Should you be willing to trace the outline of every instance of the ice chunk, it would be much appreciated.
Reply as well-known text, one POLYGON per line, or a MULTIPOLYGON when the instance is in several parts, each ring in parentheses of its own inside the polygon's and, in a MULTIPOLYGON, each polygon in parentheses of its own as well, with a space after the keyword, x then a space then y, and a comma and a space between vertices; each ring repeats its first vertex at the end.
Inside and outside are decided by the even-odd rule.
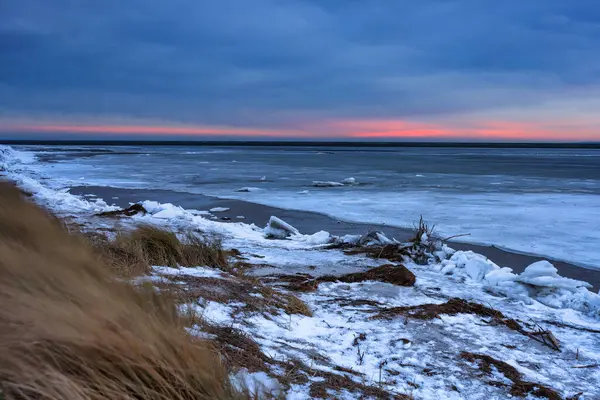
POLYGON ((215 207, 208 210, 211 212, 225 212, 230 210, 230 208, 224 207, 215 207))
POLYGON ((469 275, 472 280, 476 281, 480 281, 490 272, 494 269, 492 265, 483 257, 477 257, 469 260, 464 264, 465 272, 469 275))
POLYGON ((349 234, 339 238, 339 241, 342 243, 356 245, 358 244, 362 236, 360 235, 349 235, 349 234))
POLYGON ((358 241, 358 244, 362 246, 370 246, 385 245, 394 243, 394 241, 386 237, 382 232, 376 231, 372 231, 362 236, 358 241))
POLYGON ((260 179, 260 181, 266 181, 267 179, 267 177, 266 176, 262 176, 260 179))
POLYGON ((491 270, 490 272, 485 275, 485 280, 487 284, 492 285, 497 285, 502 282, 512 282, 517 279, 517 275, 513 273, 511 268, 503 267, 503 268, 491 270))
POLYGON ((284 239, 292 235, 299 235, 300 233, 296 228, 277 217, 271 216, 267 225, 264 229, 265 236, 269 238, 284 239))
POLYGON ((344 184, 339 182, 329 181, 313 181, 313 186, 316 187, 339 187, 344 186, 344 184))
POLYGON ((171 205, 168 205, 171 207, 165 207, 160 211, 152 215, 154 218, 163 219, 170 219, 184 216, 186 213, 184 209, 180 207, 171 205))
POLYGON ((155 201, 145 201, 141 203, 143 207, 148 213, 153 214, 159 211, 160 211, 161 204, 155 201))
MULTIPOLYGON (((487 275, 493 271, 500 269, 501 268, 482 255, 469 251, 454 251, 448 247, 442 248, 444 254, 452 254, 449 260, 443 260, 441 264, 442 266, 441 270, 446 274, 448 274, 464 276, 478 282, 482 281, 487 275), (444 268, 449 265, 454 265, 455 268, 450 267, 444 268)), ((491 275, 490 279, 498 278, 500 276, 491 275)))
POLYGON ((356 185, 357 183, 356 179, 354 177, 350 177, 345 179, 340 182, 345 185, 356 185))
POLYGON ((244 187, 237 190, 235 191, 240 192, 254 192, 259 191, 262 189, 255 187, 244 187))
POLYGON ((583 287, 590 288, 593 286, 586 282, 563 277, 558 274, 558 271, 555 266, 548 261, 544 260, 533 263, 529 266, 518 276, 517 281, 535 286, 558 288, 574 288, 583 287))
POLYGON ((325 231, 320 231, 310 235, 303 235, 301 240, 306 243, 312 245, 321 245, 329 243, 332 241, 332 237, 330 233, 325 231))

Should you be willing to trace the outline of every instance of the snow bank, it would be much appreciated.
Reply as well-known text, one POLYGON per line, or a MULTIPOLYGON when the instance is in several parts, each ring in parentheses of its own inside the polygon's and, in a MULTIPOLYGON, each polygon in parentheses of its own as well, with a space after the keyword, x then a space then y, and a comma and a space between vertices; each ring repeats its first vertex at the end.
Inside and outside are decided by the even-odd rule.
POLYGON ((11 146, 0 145, 0 170, 11 170, 15 168, 19 164, 30 164, 36 162, 36 158, 32 153, 14 150, 11 146))
POLYGON ((35 156, 31 153, 14 150, 12 147, 0 145, 0 170, 4 171, 8 178, 15 182, 20 188, 32 194, 35 201, 49 208, 70 214, 75 212, 90 212, 97 213, 117 210, 120 208, 113 206, 109 206, 103 199, 98 199, 91 201, 79 196, 74 196, 66 190, 54 190, 46 187, 36 180, 28 176, 22 175, 22 165, 36 162, 35 156))
POLYGON ((525 302, 530 304, 534 300, 553 308, 568 308, 580 311, 585 314, 600 319, 600 295, 587 290, 592 287, 589 283, 559 276, 557 268, 547 261, 539 261, 530 265, 520 274, 514 274, 511 268, 501 268, 485 257, 470 251, 456 251, 452 256, 433 267, 440 273, 457 276, 467 280, 481 283, 489 290, 494 293, 525 302))

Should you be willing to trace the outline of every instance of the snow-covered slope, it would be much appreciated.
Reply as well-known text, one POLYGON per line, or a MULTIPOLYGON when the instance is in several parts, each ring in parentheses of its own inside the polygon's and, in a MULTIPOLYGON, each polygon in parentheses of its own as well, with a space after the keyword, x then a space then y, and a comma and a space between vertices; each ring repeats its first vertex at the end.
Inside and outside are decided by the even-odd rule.
MULTIPOLYGON (((313 399, 321 387, 327 398, 354 399, 366 394, 361 387, 378 388, 385 393, 422 399, 503 399, 524 394, 532 398, 536 394, 551 398, 600 399, 600 296, 590 291, 588 284, 559 276, 555 268, 548 262, 534 263, 519 275, 506 268, 501 268, 481 255, 438 246, 430 264, 418 265, 407 259, 403 264, 416 275, 416 285, 407 287, 372 281, 351 283, 322 282, 314 292, 296 294, 312 309, 312 316, 297 314, 266 315, 250 310, 240 311, 240 305, 234 301, 219 303, 200 298, 187 306, 215 325, 246 332, 268 357, 268 371, 250 371, 239 380, 257 380, 274 390, 283 390, 287 399, 313 399), (281 383, 292 372, 282 369, 282 363, 294 361, 303 365, 303 377, 284 387, 281 383), (337 391, 330 388, 332 376, 345 385, 337 391), (436 310, 431 317, 418 314, 424 310, 436 310), (543 391, 542 384, 558 396, 543 391), (557 340, 556 350, 550 336, 557 340)), ((305 234, 275 218, 266 228, 240 223, 221 223, 175 205, 144 201, 143 206, 149 213, 119 220, 120 227, 149 223, 180 230, 198 230, 221 238, 225 248, 237 248, 255 276, 309 274, 314 276, 362 271, 390 262, 360 254, 349 255, 338 249, 327 249, 328 242, 357 242, 361 236, 335 238, 325 232, 305 234), (273 229, 281 231, 273 238, 273 229)), ((2 149, 4 173, 33 195, 34 200, 63 216, 68 216, 90 227, 115 223, 95 214, 115 209, 100 201, 91 202, 50 188, 31 178, 23 177, 11 162, 15 155, 2 149)), ((229 279, 226 273, 203 268, 171 269, 158 266, 154 276, 168 278, 189 275, 214 279, 229 279)), ((365 243, 369 245, 394 244, 394 240, 373 234, 365 243)), ((199 328, 193 334, 209 336, 199 328)))

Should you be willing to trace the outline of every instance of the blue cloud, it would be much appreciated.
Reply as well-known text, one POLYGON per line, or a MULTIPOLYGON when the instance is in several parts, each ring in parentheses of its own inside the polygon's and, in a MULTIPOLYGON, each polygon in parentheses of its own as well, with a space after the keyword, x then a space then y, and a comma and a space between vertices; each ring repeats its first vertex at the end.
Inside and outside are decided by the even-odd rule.
POLYGON ((593 0, 509 0, 498 2, 475 0, 377 0, 371 1, 329 0, 206 0, 147 0, 88 2, 65 0, 5 0, 0 6, 0 109, 18 112, 86 113, 164 118, 178 121, 239 124, 251 123, 262 124, 296 115, 383 117, 430 116, 490 109, 508 104, 538 105, 558 90, 598 85, 600 78, 600 8, 593 0))

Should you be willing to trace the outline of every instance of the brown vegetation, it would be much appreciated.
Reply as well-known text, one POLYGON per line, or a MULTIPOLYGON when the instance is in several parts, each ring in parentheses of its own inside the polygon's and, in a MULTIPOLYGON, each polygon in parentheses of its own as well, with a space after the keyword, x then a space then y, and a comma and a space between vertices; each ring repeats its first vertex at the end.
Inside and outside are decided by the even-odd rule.
POLYGON ((363 272, 346 274, 338 276, 330 275, 326 275, 315 278, 307 274, 287 275, 283 275, 271 276, 277 279, 288 283, 287 287, 292 290, 305 292, 317 290, 319 284, 325 282, 332 282, 355 283, 369 281, 376 281, 388 283, 400 286, 414 286, 416 279, 415 275, 403 265, 397 265, 387 264, 382 266, 373 268, 363 272))
MULTIPOLYGON (((114 279, 111 270, 98 262, 98 257, 79 239, 68 234, 57 221, 38 208, 24 201, 18 191, 3 183, 0 187, 0 306, 0 391, 6 399, 230 399, 241 396, 232 389, 227 372, 214 348, 207 342, 194 340, 185 333, 183 325, 172 304, 157 296, 153 290, 138 290, 114 279)), ((143 247, 151 254, 165 255, 156 247, 143 247)), ((182 258, 178 262, 192 255, 179 253, 182 258)))
POLYGON ((555 350, 559 351, 560 349, 558 341, 554 336, 551 331, 543 329, 539 325, 530 326, 528 330, 520 323, 516 320, 505 316, 502 312, 477 303, 469 302, 459 298, 453 298, 445 303, 437 304, 425 304, 413 306, 394 307, 383 310, 373 317, 375 319, 388 319, 397 316, 402 316, 422 320, 430 320, 438 317, 442 314, 448 315, 467 314, 477 315, 491 318, 491 323, 498 325, 503 325, 510 329, 528 337, 538 342, 555 350))
POLYGON ((169 266, 174 267, 181 266, 190 267, 199 266, 224 267, 227 263, 227 257, 221 246, 220 242, 199 236, 193 233, 186 233, 181 240, 175 233, 154 226, 141 226, 130 232, 118 233, 115 239, 110 240, 103 236, 91 236, 90 241, 93 248, 103 261, 111 266, 118 273, 122 276, 137 276, 150 273, 150 266, 169 266))
POLYGON ((224 303, 232 303, 243 304, 238 311, 258 312, 277 315, 283 312, 287 314, 298 314, 312 317, 312 311, 304 302, 294 295, 263 284, 257 279, 246 275, 226 276, 219 278, 190 276, 177 274, 173 276, 164 276, 178 282, 185 282, 184 286, 174 283, 160 283, 156 285, 162 289, 167 289, 181 303, 185 303, 192 299, 202 299, 224 303))
MULTIPOLYGON (((385 318, 389 318, 400 315, 416 319, 425 320, 430 320, 437 317, 442 314, 450 315, 465 314, 472 314, 502 320, 508 320, 501 312, 477 303, 469 302, 459 298, 453 298, 445 303, 437 304, 425 304, 413 306, 394 307, 384 310, 374 317, 378 319, 385 318)), ((521 329, 518 323, 515 321, 509 324, 516 329, 521 329)))
MULTIPOLYGON (((552 400, 561 400, 562 398, 558 392, 551 388, 541 384, 524 381, 521 373, 515 368, 506 362, 495 359, 488 355, 463 352, 460 357, 472 363, 476 363, 481 371, 486 375, 490 375, 493 367, 511 381, 510 392, 511 396, 525 397, 531 394, 536 397, 552 400)), ((499 382, 491 382, 489 383, 498 386, 504 385, 499 382)))

